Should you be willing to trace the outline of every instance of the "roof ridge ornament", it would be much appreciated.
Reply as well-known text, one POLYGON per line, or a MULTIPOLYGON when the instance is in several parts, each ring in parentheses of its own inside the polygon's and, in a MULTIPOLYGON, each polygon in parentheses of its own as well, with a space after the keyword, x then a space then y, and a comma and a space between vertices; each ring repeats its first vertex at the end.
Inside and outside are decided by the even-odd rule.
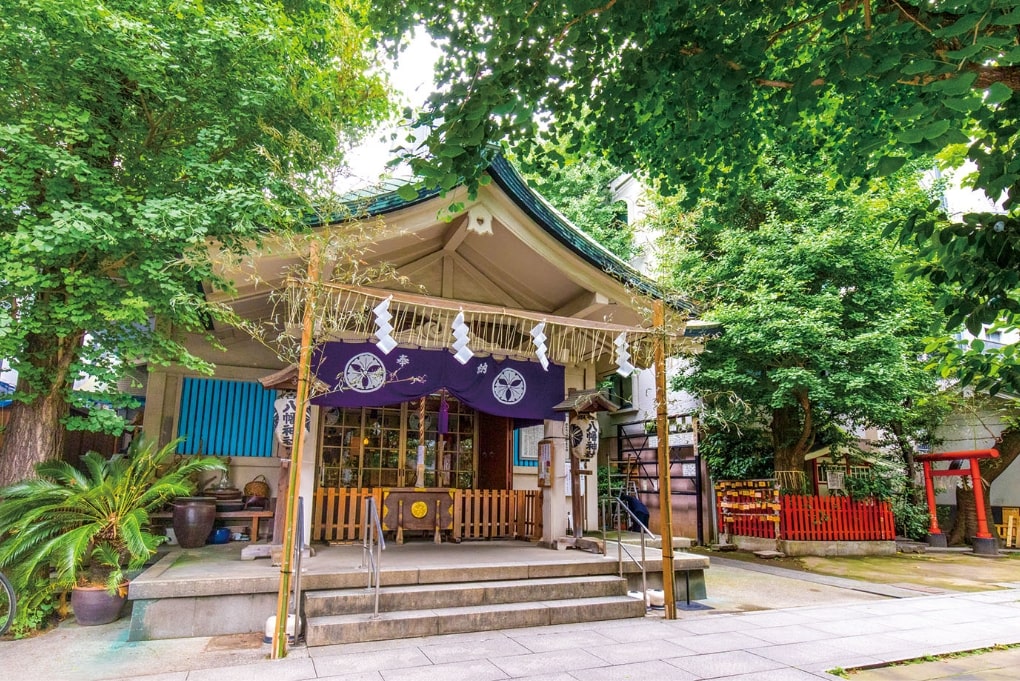
POLYGON ((480 235, 492 235, 492 222, 493 216, 491 212, 483 206, 475 204, 468 211, 467 229, 480 235))

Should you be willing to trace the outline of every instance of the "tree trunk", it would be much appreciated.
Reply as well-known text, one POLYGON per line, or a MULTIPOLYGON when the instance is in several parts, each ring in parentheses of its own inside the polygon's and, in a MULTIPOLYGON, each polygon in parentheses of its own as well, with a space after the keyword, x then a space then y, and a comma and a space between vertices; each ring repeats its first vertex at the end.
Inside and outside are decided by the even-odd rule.
MULTIPOLYGON (((992 459, 982 459, 979 463, 984 489, 985 511, 989 533, 993 532, 990 489, 992 482, 1020 456, 1020 430, 1006 429, 997 439, 993 447, 999 451, 999 457, 992 459)), ((956 494, 957 511, 953 525, 947 533, 947 542, 951 545, 959 545, 967 542, 977 534, 977 524, 973 490, 969 488, 957 487, 956 494)))
POLYGON ((787 488, 795 489, 806 485, 805 466, 804 456, 809 451, 814 439, 811 405, 806 394, 796 395, 801 408, 788 406, 772 410, 771 435, 774 453, 774 469, 780 485, 787 488))
MULTIPOLYGON (((956 485, 956 513, 953 524, 947 535, 947 544, 952 545, 962 545, 968 543, 970 539, 975 536, 977 531, 976 510, 973 491, 969 485, 965 487, 956 485)), ((990 518, 990 504, 986 504, 986 518, 990 518)))
POLYGON ((896 439, 896 446, 904 463, 905 474, 904 498, 912 505, 919 505, 924 503, 925 499, 923 486, 917 484, 916 479, 917 466, 913 446, 904 436, 902 423, 894 422, 889 426, 896 439))
MULTIPOLYGON (((5 486, 33 476, 35 465, 43 461, 62 458, 64 439, 64 429, 61 422, 68 412, 65 389, 69 380, 69 370, 84 336, 84 332, 52 340, 49 344, 51 351, 43 354, 36 350, 34 357, 42 357, 47 383, 41 392, 37 386, 31 386, 19 375, 18 393, 29 394, 38 391, 34 399, 26 403, 15 401, 11 406, 11 412, 0 449, 0 486, 5 486)), ((44 339, 31 339, 37 349, 44 344, 44 339)))

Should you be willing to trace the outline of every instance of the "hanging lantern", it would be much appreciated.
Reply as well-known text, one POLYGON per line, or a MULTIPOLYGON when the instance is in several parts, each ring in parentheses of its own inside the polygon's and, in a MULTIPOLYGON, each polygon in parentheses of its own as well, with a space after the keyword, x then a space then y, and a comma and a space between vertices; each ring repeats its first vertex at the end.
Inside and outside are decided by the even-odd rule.
POLYGON ((597 456, 600 438, 600 429, 596 415, 592 414, 578 414, 571 417, 569 425, 569 439, 572 453, 580 460, 587 460, 597 456))
MULTIPOLYGON (((274 433, 279 444, 288 447, 292 447, 295 432, 296 416, 296 393, 292 391, 281 391, 278 398, 274 402, 274 433)), ((305 433, 309 433, 310 415, 306 409, 305 424, 305 433)))

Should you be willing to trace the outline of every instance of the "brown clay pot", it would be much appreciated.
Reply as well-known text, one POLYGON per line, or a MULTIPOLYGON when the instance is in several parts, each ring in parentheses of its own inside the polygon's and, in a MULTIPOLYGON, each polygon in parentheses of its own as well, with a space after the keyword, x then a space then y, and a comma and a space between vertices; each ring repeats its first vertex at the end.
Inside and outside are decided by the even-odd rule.
POLYGON ((215 522, 215 517, 217 509, 215 497, 179 497, 173 501, 172 524, 179 545, 183 548, 198 548, 204 546, 215 522))
POLYGON ((113 595, 103 586, 87 586, 85 587, 73 587, 71 595, 71 606, 78 624, 82 626, 91 626, 111 623, 119 618, 126 599, 126 586, 113 595))

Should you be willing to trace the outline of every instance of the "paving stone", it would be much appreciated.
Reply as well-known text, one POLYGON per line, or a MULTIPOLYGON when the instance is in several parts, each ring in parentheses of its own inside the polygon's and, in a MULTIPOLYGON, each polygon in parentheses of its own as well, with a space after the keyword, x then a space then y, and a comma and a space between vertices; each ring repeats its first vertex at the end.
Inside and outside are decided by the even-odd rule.
POLYGON ((570 672, 583 669, 597 669, 605 666, 605 662, 599 658, 585 651, 572 649, 532 654, 492 658, 491 662, 512 677, 532 675, 554 672, 570 672))
POLYGON ((729 652, 699 655, 688 657, 666 659, 669 663, 694 674, 697 678, 710 679, 733 676, 739 674, 785 668, 784 664, 748 651, 727 651, 729 652))
POLYGON ((382 671, 382 676, 385 681, 492 681, 509 678, 507 674, 487 660, 483 659, 476 659, 467 661, 433 665, 428 667, 421 667, 382 671))
POLYGON ((698 681, 699 677, 687 671, 662 661, 650 661, 646 662, 612 666, 573 672, 572 676, 581 681, 620 681, 625 679, 629 680, 680 681, 698 681))

